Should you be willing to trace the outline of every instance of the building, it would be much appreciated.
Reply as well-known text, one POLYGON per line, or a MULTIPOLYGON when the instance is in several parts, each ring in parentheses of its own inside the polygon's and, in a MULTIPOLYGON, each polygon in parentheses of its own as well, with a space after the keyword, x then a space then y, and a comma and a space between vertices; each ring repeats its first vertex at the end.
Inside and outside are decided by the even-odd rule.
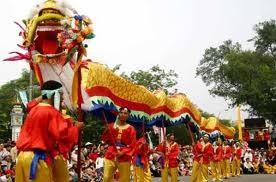
POLYGON ((23 121, 24 114, 23 109, 21 105, 21 104, 16 103, 18 104, 14 104, 12 110, 10 114, 11 118, 11 123, 12 137, 12 141, 17 141, 17 139, 19 136, 19 135, 23 121))

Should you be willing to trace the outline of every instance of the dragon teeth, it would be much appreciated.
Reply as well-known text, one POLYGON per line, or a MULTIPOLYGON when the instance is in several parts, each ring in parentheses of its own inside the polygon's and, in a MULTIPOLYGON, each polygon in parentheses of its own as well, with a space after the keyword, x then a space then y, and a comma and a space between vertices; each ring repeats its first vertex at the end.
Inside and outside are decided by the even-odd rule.
POLYGON ((64 30, 63 27, 59 26, 38 26, 37 29, 37 31, 53 31, 60 30, 64 30))

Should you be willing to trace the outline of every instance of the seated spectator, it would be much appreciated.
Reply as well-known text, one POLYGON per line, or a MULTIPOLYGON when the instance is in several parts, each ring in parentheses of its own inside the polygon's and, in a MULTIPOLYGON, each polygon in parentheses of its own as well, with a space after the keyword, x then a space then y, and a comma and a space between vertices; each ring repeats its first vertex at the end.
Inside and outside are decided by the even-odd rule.
POLYGON ((243 135, 243 140, 247 142, 250 140, 250 134, 248 130, 244 130, 243 135))
POLYGON ((264 133, 264 140, 269 142, 267 143, 270 144, 271 138, 270 134, 269 134, 268 130, 265 130, 264 133))
POLYGON ((7 176, 6 175, 2 175, 1 177, 0 175, 0 181, 3 182, 7 182, 8 180, 7 176))
POLYGON ((267 174, 274 174, 275 172, 273 166, 268 163, 268 161, 266 161, 264 165, 263 164, 264 172, 267 174))
POLYGON ((261 137, 258 131, 256 131, 255 134, 255 140, 257 141, 261 141, 261 137))
POLYGON ((6 155, 9 155, 9 151, 6 150, 6 147, 5 149, 3 144, 0 144, 0 163, 6 155))
POLYGON ((250 148, 249 148, 247 149, 246 150, 244 154, 243 161, 246 161, 247 157, 251 163, 253 160, 253 155, 250 148))
POLYGON ((267 162, 266 155, 264 151, 264 153, 265 155, 262 155, 260 159, 260 163, 265 164, 267 162))
POLYGON ((90 159, 95 162, 96 160, 99 156, 99 154, 97 149, 92 149, 94 150, 90 152, 92 153, 89 154, 89 159, 90 159))
POLYGON ((17 154, 18 152, 14 141, 11 142, 11 147, 12 147, 10 151, 13 163, 14 162, 16 162, 17 154))
POLYGON ((8 180, 8 182, 10 182, 14 181, 14 179, 15 171, 11 170, 6 170, 5 173, 8 180))
POLYGON ((246 174, 253 174, 254 170, 254 167, 250 161, 249 158, 246 158, 246 160, 243 165, 243 173, 246 174))
POLYGON ((97 178, 100 179, 102 179, 103 175, 104 163, 104 156, 101 152, 98 158, 97 158, 95 163, 96 165, 97 178))
POLYGON ((179 164, 178 171, 179 176, 184 176, 186 174, 185 165, 182 160, 181 162, 180 160, 179 164))
POLYGON ((263 141, 264 139, 264 133, 262 129, 261 128, 258 132, 259 137, 260 141, 263 141))
POLYGON ((276 153, 276 149, 275 142, 272 142, 271 145, 270 149, 274 152, 275 155, 276 153))
POLYGON ((77 152, 77 147, 74 147, 76 148, 72 151, 71 156, 71 163, 73 164, 77 164, 77 157, 78 159, 77 152))
POLYGON ((254 173, 257 173, 255 174, 259 173, 260 165, 259 157, 257 156, 256 156, 252 164, 254 169, 254 173))
POLYGON ((2 161, 0 161, 1 163, 1 167, 5 170, 3 171, 10 170, 11 169, 12 163, 11 155, 9 154, 8 154, 5 156, 4 157, 2 161))
POLYGON ((259 169, 259 173, 262 174, 264 173, 264 164, 260 159, 259 169))
POLYGON ((276 140, 276 132, 275 128, 273 128, 271 134, 270 132, 271 138, 271 139, 274 143, 276 140))
POLYGON ((272 166, 276 166, 276 158, 274 153, 272 152, 274 151, 268 151, 267 158, 267 162, 272 166))
POLYGON ((161 167, 159 163, 153 160, 151 160, 149 161, 150 167, 151 172, 154 177, 161 177, 161 167))
POLYGON ((78 175, 76 171, 77 171, 77 167, 74 163, 74 166, 72 163, 69 167, 68 165, 69 171, 69 177, 70 175, 69 180, 71 182, 77 182, 78 178, 78 175))

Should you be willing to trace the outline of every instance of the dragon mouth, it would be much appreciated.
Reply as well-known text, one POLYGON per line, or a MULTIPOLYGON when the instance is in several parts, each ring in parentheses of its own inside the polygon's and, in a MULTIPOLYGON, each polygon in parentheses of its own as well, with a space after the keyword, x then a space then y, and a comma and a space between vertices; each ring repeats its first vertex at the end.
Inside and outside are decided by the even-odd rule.
POLYGON ((45 57, 51 58, 52 57, 56 57, 64 54, 64 51, 60 45, 58 39, 58 34, 63 31, 63 27, 57 24, 49 24, 45 25, 39 25, 37 28, 36 33, 36 37, 34 41, 35 49, 38 55, 45 57))

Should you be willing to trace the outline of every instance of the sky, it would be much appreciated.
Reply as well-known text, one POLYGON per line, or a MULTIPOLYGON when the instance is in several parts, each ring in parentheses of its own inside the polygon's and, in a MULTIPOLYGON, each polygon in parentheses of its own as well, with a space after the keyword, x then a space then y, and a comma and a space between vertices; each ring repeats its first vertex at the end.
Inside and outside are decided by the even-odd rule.
MULTIPOLYGON (((147 70, 154 65, 158 65, 163 69, 167 70, 171 69, 179 74, 178 83, 176 87, 180 91, 185 93, 191 100, 195 104, 206 112, 212 113, 221 118, 233 120, 237 120, 235 108, 229 110, 227 102, 224 98, 210 96, 208 88, 202 81, 200 77, 196 77, 196 68, 206 49, 210 47, 215 47, 221 45, 224 41, 229 39, 242 44, 243 49, 252 49, 253 45, 246 41, 255 36, 253 26, 260 22, 276 18, 276 1, 272 0, 169 0, 67 0, 67 2, 81 14, 85 14, 91 18, 93 22, 93 26, 96 37, 88 42, 88 57, 95 61, 106 64, 111 67, 122 63, 121 71, 130 72, 138 69, 147 70)), ((2 18, 2 25, 0 31, 1 39, 0 60, 9 57, 8 52, 17 50, 16 45, 22 43, 21 37, 18 36, 19 29, 13 22, 15 21, 20 22, 28 16, 32 8, 40 1, 36 0, 10 0, 2 2, 0 14, 2 18)), ((24 61, 12 62, 6 62, 0 61, 0 85, 19 77, 23 68, 28 68, 28 64, 24 61)), ((248 117, 246 112, 242 112, 242 118, 248 117)))

